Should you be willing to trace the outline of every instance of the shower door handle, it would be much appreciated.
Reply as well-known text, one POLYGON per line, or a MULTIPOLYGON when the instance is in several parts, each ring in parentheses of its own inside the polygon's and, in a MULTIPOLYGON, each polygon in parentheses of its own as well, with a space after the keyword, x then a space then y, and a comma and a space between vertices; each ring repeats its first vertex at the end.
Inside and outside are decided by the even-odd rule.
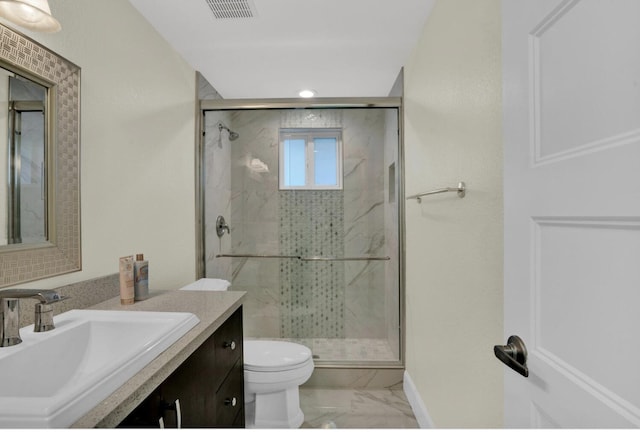
POLYGON ((521 338, 515 335, 509 337, 506 345, 498 345, 494 346, 494 353, 496 357, 506 365, 525 377, 528 377, 529 373, 526 363, 527 359, 527 350, 525 345, 521 338))

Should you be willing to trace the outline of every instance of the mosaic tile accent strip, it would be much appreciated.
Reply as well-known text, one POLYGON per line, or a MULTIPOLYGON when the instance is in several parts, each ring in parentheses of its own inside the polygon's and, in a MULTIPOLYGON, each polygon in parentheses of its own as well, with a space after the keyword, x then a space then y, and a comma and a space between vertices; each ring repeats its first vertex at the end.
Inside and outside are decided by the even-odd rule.
MULTIPOLYGON (((344 336, 345 283, 344 266, 343 262, 307 262, 296 260, 282 260, 280 264, 280 302, 282 313, 281 336, 287 338, 340 338, 344 336)), ((280 253, 284 255, 342 257, 344 253, 344 199, 342 191, 280 191, 280 253)))

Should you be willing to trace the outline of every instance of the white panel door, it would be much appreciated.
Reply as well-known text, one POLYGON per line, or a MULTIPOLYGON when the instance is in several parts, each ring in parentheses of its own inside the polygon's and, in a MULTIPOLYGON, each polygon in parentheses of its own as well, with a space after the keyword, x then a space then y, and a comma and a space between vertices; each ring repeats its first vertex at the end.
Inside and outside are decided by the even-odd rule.
POLYGON ((607 428, 640 426, 640 0, 503 0, 503 40, 505 192, 505 336, 519 335, 528 348, 528 379, 505 367, 505 427, 534 427, 607 428))

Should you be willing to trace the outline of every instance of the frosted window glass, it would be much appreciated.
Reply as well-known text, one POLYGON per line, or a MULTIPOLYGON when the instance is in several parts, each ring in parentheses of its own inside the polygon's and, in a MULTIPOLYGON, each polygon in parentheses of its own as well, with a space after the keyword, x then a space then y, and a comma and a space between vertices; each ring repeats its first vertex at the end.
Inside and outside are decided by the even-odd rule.
POLYGON ((306 180, 306 167, 305 144, 305 139, 286 139, 284 142, 284 166, 285 186, 305 186, 306 180))
POLYGON ((314 138, 314 166, 315 184, 325 186, 335 186, 338 184, 337 179, 337 143, 335 138, 314 138))

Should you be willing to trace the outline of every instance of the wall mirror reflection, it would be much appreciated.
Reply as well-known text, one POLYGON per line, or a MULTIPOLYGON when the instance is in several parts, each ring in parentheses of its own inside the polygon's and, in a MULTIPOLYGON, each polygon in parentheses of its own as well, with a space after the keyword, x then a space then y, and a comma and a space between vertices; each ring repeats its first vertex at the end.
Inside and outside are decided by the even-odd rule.
POLYGON ((34 244, 46 242, 48 238, 47 222, 48 218, 48 175, 50 168, 47 163, 49 153, 47 127, 47 87, 6 69, 0 69, 0 178, 2 182, 0 196, 0 245, 19 244, 34 244))

